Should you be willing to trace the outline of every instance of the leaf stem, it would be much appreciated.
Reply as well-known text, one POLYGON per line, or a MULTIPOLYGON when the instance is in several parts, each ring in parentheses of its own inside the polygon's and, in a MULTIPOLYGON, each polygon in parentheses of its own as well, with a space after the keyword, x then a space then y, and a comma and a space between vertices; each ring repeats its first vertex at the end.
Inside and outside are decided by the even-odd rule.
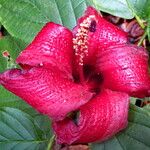
POLYGON ((135 17, 137 21, 143 30, 144 28, 145 30, 145 26, 140 18, 135 14, 135 17))
POLYGON ((147 35, 147 34, 146 30, 145 32, 141 38, 137 45, 140 46, 141 46, 142 42, 143 42, 147 35))
POLYGON ((47 147, 47 150, 52 150, 52 147, 55 139, 55 135, 53 135, 50 140, 47 147))

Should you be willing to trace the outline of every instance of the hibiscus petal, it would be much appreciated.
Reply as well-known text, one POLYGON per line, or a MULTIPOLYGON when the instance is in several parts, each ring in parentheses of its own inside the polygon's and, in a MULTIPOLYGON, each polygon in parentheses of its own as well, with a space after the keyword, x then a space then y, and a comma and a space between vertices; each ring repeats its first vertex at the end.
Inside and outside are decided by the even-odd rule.
POLYGON ((77 143, 86 143, 105 140, 109 138, 127 126, 127 121, 129 102, 129 97, 128 95, 124 93, 116 92, 109 90, 103 90, 98 96, 94 98, 86 104, 81 107, 79 111, 80 111, 80 113, 77 124, 75 124, 71 118, 67 118, 64 120, 58 122, 54 122, 53 125, 54 131, 57 136, 57 139, 59 143, 64 143, 68 144, 77 143))
POLYGON ((71 64, 72 66, 72 60, 73 52, 72 45, 73 47, 72 40, 72 33, 66 28, 60 25, 50 22, 45 25, 32 42, 25 50, 23 50, 17 59, 16 62, 20 64, 33 66, 44 65, 52 67, 51 66, 51 65, 54 66, 62 71, 63 71, 71 75, 72 69, 71 64))
POLYGON ((103 75, 104 83, 104 88, 109 88, 113 90, 125 92, 132 96, 139 97, 144 97, 149 95, 148 92, 150 92, 150 80, 148 70, 148 56, 147 52, 144 48, 135 46, 136 45, 122 45, 114 47, 115 46, 99 51, 99 53, 97 61, 97 71, 103 75))
POLYGON ((78 24, 77 25, 74 29, 73 31, 74 35, 74 46, 76 57, 77 55, 76 60, 78 63, 82 63, 81 60, 84 56, 84 63, 89 64, 87 63, 91 64, 95 62, 96 58, 97 51, 102 48, 107 47, 111 45, 114 45, 123 43, 127 43, 127 34, 119 28, 106 20, 101 16, 99 12, 94 9, 94 8, 90 6, 87 9, 85 12, 84 16, 83 16, 78 20, 78 24))
POLYGON ((56 120, 61 119, 63 119, 66 114, 71 111, 76 110, 76 109, 90 100, 93 94, 89 92, 86 88, 86 87, 73 83, 72 81, 62 77, 60 72, 56 71, 54 67, 48 70, 44 68, 40 67, 36 68, 36 67, 29 70, 24 70, 24 71, 17 69, 15 69, 9 70, 0 75, 0 84, 1 84, 8 90, 20 97, 41 113, 46 114, 50 117, 56 120))

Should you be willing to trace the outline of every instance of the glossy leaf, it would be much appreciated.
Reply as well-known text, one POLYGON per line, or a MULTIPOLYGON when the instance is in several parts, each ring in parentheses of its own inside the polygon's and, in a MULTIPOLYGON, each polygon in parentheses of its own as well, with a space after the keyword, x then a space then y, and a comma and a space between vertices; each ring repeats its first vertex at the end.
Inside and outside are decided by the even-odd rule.
POLYGON ((3 52, 7 50, 10 54, 11 58, 15 60, 18 55, 19 54, 21 50, 25 48, 26 44, 20 40, 14 38, 10 36, 7 36, 3 37, 0 41, 0 72, 1 72, 7 69, 7 62, 6 57, 5 59, 2 55, 3 52))
POLYGON ((148 0, 141 0, 143 1, 139 0, 126 0, 129 8, 131 9, 134 14, 135 15, 136 15, 142 19, 147 20, 150 18, 150 1, 148 0))
POLYGON ((57 0, 19 0, 21 1, 15 0, 1 0, 0 3, 0 21, 2 24, 12 36, 16 37, 22 40, 27 43, 31 42, 33 38, 42 27, 44 24, 51 21, 60 24, 62 24, 70 28, 70 29, 74 27, 76 23, 76 19, 82 14, 88 4, 84 1, 86 0, 67 0, 63 1, 57 0))
POLYGON ((39 114, 38 114, 34 116, 34 124, 42 131, 43 135, 42 136, 43 138, 47 138, 50 139, 51 138, 53 134, 51 128, 50 130, 51 124, 50 119, 46 116, 39 114))
POLYGON ((128 121, 129 120, 128 128, 118 134, 113 138, 107 141, 100 144, 91 144, 92 150, 109 150, 113 148, 113 149, 118 150, 132 150, 134 149, 139 150, 143 149, 144 150, 149 150, 150 148, 150 141, 149 143, 150 135, 150 111, 131 105, 130 108, 129 117, 128 121))
POLYGON ((38 114, 37 113, 32 107, 31 107, 23 101, 18 97, 13 94, 9 92, 1 86, 0 87, 0 108, 5 107, 17 108, 24 111, 25 112, 26 112, 33 116, 38 114))
POLYGON ((134 16, 130 8, 129 8, 127 3, 126 0, 106 0, 108 1, 104 0, 92 0, 96 8, 102 11, 113 15, 116 16, 128 19, 132 19, 134 16))
POLYGON ((43 133, 34 122, 34 118, 33 118, 29 115, 17 109, 6 107, 2 107, 4 108, 0 108, 0 145, 1 149, 6 150, 10 150, 15 149, 13 150, 28 149, 33 150, 44 149, 48 141, 45 136, 44 138, 42 133, 43 133))
POLYGON ((141 0, 143 1, 139 0, 127 0, 128 5, 129 7, 132 11, 134 15, 143 28, 144 28, 143 20, 144 21, 148 22, 147 23, 147 27, 146 32, 147 32, 149 41, 150 41, 150 1, 148 0, 141 0))

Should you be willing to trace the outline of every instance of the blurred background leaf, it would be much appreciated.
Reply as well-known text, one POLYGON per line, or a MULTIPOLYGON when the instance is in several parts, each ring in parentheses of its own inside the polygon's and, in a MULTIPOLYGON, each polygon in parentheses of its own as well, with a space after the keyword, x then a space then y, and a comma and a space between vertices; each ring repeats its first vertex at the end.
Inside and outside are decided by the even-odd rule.
MULTIPOLYGON (((3 57, 2 54, 6 49, 10 54, 11 58, 15 60, 15 59, 19 53, 25 46, 26 44, 24 43, 20 40, 14 38, 9 35, 5 36, 0 40, 0 72, 4 72, 2 71, 6 70, 7 66, 7 62, 6 58, 3 57)), ((31 107, 24 102, 18 97, 6 90, 1 86, 0 87, 0 107, 5 107, 3 106, 9 107, 13 107, 21 109, 21 110, 30 111, 34 114, 36 113, 31 107)))
POLYGON ((139 0, 126 0, 128 4, 128 7, 132 10, 133 14, 139 16, 141 19, 146 20, 148 21, 150 18, 150 1, 148 0, 141 0, 143 1, 139 0))
MULTIPOLYGON (((21 50, 25 48, 33 39, 39 30, 43 27, 45 23, 52 21, 63 25, 71 29, 76 25, 77 18, 81 16, 88 5, 94 5, 97 9, 108 13, 117 16, 128 19, 137 18, 139 22, 143 24, 143 20, 147 21, 148 27, 145 29, 150 39, 150 0, 106 0, 60 0, 0 0, 0 26, 3 26, 5 29, 5 35, 0 41, 0 72, 5 71, 7 66, 6 59, 2 57, 2 52, 6 50, 10 53, 11 57, 15 60, 21 50)), ((39 114, 28 105, 16 96, 7 91, 2 87, 0 85, 0 149, 5 150, 13 150, 27 149, 31 150, 34 149, 45 150, 47 143, 52 136, 52 132, 50 128, 50 121, 48 117, 39 114)), ((141 150, 150 150, 150 145, 149 141, 150 137, 150 111, 149 107, 141 108, 131 105, 130 109, 129 118, 129 125, 127 129, 122 132, 118 134, 112 139, 100 144, 92 144, 92 150, 108 150, 112 149, 119 150, 128 150, 132 149, 141 150)))
POLYGON ((132 11, 134 15, 138 21, 140 25, 144 28, 145 26, 143 22, 144 21, 146 22, 147 26, 147 28, 145 29, 147 33, 149 41, 150 41, 150 0, 141 0, 143 1, 139 0, 127 0, 128 5, 129 7, 132 11))
POLYGON ((8 36, 4 36, 0 41, 0 72, 4 71, 5 69, 6 71, 7 65, 6 57, 5 59, 2 55, 2 54, 6 49, 10 54, 11 57, 13 57, 11 58, 15 60, 21 50, 25 48, 26 44, 20 40, 14 38, 9 35, 8 36))
POLYGON ((22 40, 23 42, 27 43, 31 42, 33 38, 42 27, 45 23, 52 21, 63 25, 71 29, 75 26, 76 22, 76 20, 84 11, 89 3, 88 1, 82 0, 64 0, 66 1, 60 0, 12 0, 0 0, 0 21, 2 24, 10 34, 12 36, 22 40))
MULTIPOLYGON (((0 148, 3 150, 21 150, 25 149, 32 150, 43 150, 47 147, 48 141, 51 135, 46 135, 45 133, 38 125, 45 121, 41 117, 41 123, 38 123, 38 124, 34 122, 35 118, 34 118, 28 114, 20 110, 13 108, 6 107, 2 107, 1 109, 0 107, 0 148)), ((48 125, 48 128, 47 131, 50 127, 50 123, 47 122, 48 125)), ((45 125, 45 129, 46 127, 47 125, 45 125)))

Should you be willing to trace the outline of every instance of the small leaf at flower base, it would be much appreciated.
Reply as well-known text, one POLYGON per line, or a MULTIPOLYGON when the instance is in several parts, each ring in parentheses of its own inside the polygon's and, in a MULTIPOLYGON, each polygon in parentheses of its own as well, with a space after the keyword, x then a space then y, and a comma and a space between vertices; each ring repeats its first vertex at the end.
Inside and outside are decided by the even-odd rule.
POLYGON ((13 150, 11 149, 19 150, 24 149, 37 150, 41 148, 41 149, 45 149, 48 141, 47 137, 44 137, 44 135, 39 134, 39 128, 37 131, 37 128, 35 124, 34 123, 34 118, 24 112, 17 109, 6 107, 2 107, 4 108, 0 108, 0 148, 3 150, 13 150))
POLYGON ((87 145, 80 144, 78 145, 73 145, 67 146, 62 148, 61 150, 90 150, 89 146, 87 145))
POLYGON ((0 84, 2 84, 5 88, 18 96, 24 100, 28 103, 34 108, 40 112, 47 115, 55 120, 62 119, 66 116, 65 115, 71 111, 75 110, 82 105, 86 103, 90 100, 94 93, 90 93, 86 87, 78 84, 75 84, 72 80, 64 78, 64 75, 60 71, 55 68, 52 67, 48 69, 41 67, 36 67, 28 70, 24 70, 16 69, 8 70, 0 75, 0 84))
POLYGON ((111 139, 102 143, 96 144, 97 143, 91 145, 91 150, 109 150, 113 148, 113 149, 118 150, 134 150, 132 149, 141 150, 148 150, 150 149, 150 145, 149 141, 150 137, 150 113, 149 111, 145 111, 143 108, 139 108, 133 105, 130 105, 129 120, 128 128, 121 132, 111 139))
POLYGON ((142 98, 150 95, 150 81, 148 69, 148 54, 146 50, 144 48, 135 46, 136 45, 130 45, 124 44, 126 45, 113 46, 106 49, 100 50, 99 51, 97 62, 97 66, 96 68, 99 73, 101 73, 104 79, 103 87, 105 88, 109 88, 113 90, 125 92, 134 97, 138 97, 142 98))
POLYGON ((80 113, 78 117, 78 120, 75 124, 73 119, 69 117, 61 121, 57 122, 53 122, 53 127, 55 135, 56 133, 57 141, 60 143, 68 144, 77 143, 85 143, 99 141, 103 141, 111 137, 121 130, 125 128, 127 125, 128 110, 129 102, 129 97, 128 95, 124 93, 116 92, 109 90, 104 90, 96 97, 91 100, 86 104, 80 107, 79 111, 80 113))

